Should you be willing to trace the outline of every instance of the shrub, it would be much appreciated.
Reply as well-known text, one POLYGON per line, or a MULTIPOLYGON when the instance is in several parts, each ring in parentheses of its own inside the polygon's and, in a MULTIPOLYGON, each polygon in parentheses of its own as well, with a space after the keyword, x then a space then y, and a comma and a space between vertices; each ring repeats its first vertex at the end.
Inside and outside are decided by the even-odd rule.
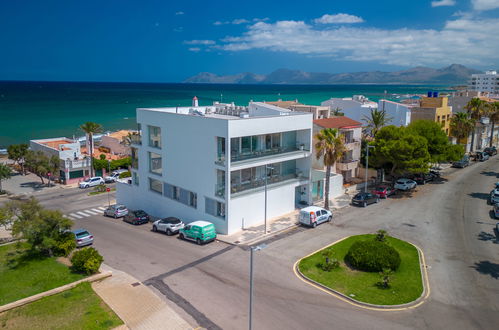
POLYGON ((385 242, 386 240, 387 235, 388 237, 387 231, 383 230, 378 230, 376 233, 375 241, 376 240, 381 242, 385 242))
POLYGON ((129 171, 125 172, 124 172, 119 175, 119 177, 120 179, 125 178, 131 177, 131 172, 129 171))
POLYGON ((66 234, 62 235, 55 245, 55 252, 57 255, 61 255, 65 257, 66 257, 76 248, 76 244, 74 236, 72 233, 64 233, 66 234))
POLYGON ((104 185, 97 185, 96 187, 95 185, 94 191, 99 192, 105 192, 107 191, 107 187, 104 185))
POLYGON ((401 261, 399 253, 392 247, 385 243, 375 240, 367 240, 363 241, 358 241, 353 243, 345 257, 345 262, 346 262, 356 269, 369 272, 380 272, 384 269, 390 269, 395 271, 399 266, 401 261))
POLYGON ((97 250, 91 247, 87 248, 84 248, 80 250, 75 252, 71 258, 72 266, 73 270, 77 272, 88 274, 88 275, 96 273, 100 267, 100 266, 103 261, 103 257, 99 254, 97 250))
POLYGON ((324 271, 328 272, 334 269, 339 268, 340 264, 338 260, 334 258, 334 251, 330 248, 323 250, 321 254, 325 259, 325 260, 317 265, 320 268, 324 271))
POLYGON ((386 289, 390 288, 391 285, 390 284, 392 280, 392 277, 393 271, 389 269, 383 269, 382 273, 381 271, 380 274, 380 281, 376 283, 376 286, 382 289, 386 289))

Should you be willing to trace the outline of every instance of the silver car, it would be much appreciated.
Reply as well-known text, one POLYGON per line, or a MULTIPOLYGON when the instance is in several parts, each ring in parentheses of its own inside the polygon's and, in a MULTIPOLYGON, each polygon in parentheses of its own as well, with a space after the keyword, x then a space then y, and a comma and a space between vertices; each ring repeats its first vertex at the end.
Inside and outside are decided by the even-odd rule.
POLYGON ((92 178, 87 178, 87 179, 79 183, 79 188, 83 189, 95 186, 102 185, 105 183, 104 179, 101 177, 90 177, 92 178))
POLYGON ((93 244, 94 238, 87 230, 83 229, 77 229, 72 231, 72 232, 75 236, 76 243, 77 247, 82 247, 84 246, 93 244))
POLYGON ((494 204, 499 203, 499 189, 495 188, 497 189, 492 190, 492 192, 490 194, 490 204, 494 204))
POLYGON ((126 206, 119 204, 115 204, 110 206, 104 211, 104 216, 113 217, 116 219, 117 218, 123 217, 127 215, 128 214, 128 210, 126 207, 126 206))
POLYGON ((171 235, 179 232, 180 229, 184 227, 184 223, 179 219, 174 217, 169 217, 167 218, 161 219, 154 222, 153 225, 152 229, 155 233, 157 231, 161 231, 167 234, 167 235, 171 235))

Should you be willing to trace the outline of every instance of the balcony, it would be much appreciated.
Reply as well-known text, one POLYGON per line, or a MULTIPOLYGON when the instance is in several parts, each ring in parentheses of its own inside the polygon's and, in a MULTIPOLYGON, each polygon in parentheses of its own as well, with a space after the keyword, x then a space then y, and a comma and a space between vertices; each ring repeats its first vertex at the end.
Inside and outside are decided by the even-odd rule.
POLYGON ((359 165, 359 160, 342 160, 336 164, 336 167, 338 171, 346 171, 356 169, 359 165))
POLYGON ((130 143, 134 145, 140 145, 142 144, 141 139, 141 135, 139 134, 132 134, 130 138, 130 143))
POLYGON ((64 160, 60 160, 60 168, 62 169, 66 169, 70 171, 73 170, 79 170, 88 168, 91 166, 91 162, 90 158, 85 158, 83 159, 72 160, 70 159, 64 160))
POLYGON ((281 147, 263 150, 257 151, 244 152, 239 154, 231 155, 231 161, 234 162, 247 160, 262 157, 268 156, 272 156, 286 153, 298 151, 310 151, 309 148, 305 148, 303 145, 298 147, 281 147))
POLYGON ((225 155, 220 155, 218 156, 217 156, 215 160, 215 164, 222 166, 225 166, 225 155))
POLYGON ((361 148, 361 142, 360 140, 352 139, 347 139, 345 142, 345 146, 346 150, 353 150, 361 148))
MULTIPOLYGON (((308 176, 304 174, 298 169, 294 173, 278 175, 273 175, 267 179, 267 185, 271 185, 273 184, 280 183, 291 180, 309 180, 308 176)), ((234 194, 253 189, 260 188, 265 186, 265 178, 256 178, 251 181, 242 183, 231 184, 231 193, 234 194)))
POLYGON ((216 184, 215 187, 215 196, 222 198, 225 198, 225 188, 226 188, 225 184, 216 184))

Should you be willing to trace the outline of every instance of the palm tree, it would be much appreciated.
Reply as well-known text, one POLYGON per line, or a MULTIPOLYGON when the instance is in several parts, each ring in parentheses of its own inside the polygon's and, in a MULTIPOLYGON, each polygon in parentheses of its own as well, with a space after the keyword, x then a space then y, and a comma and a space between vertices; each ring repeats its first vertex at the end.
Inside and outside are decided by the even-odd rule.
POLYGON ((474 130, 474 120, 469 117, 468 113, 463 112, 459 112, 454 115, 451 119, 450 125, 451 135, 459 140, 469 137, 470 133, 474 130))
MULTIPOLYGON (((476 121, 480 119, 482 116, 484 112, 485 102, 482 100, 478 98, 472 98, 467 104, 465 107, 470 117, 473 121, 473 125, 475 125, 476 121)), ((473 149, 475 138, 475 127, 473 127, 472 133, 472 137, 470 151, 473 151, 473 149)))
POLYGON ((337 107, 335 108, 330 110, 330 115, 335 116, 344 116, 344 113, 343 113, 341 108, 337 107))
POLYGON ((492 147, 494 134, 495 122, 499 121, 499 102, 492 102, 494 103, 489 103, 489 111, 488 111, 490 122, 491 120, 491 133, 490 138, 489 147, 492 147))
POLYGON ((341 159, 346 149, 344 143, 344 136, 340 134, 337 129, 327 128, 321 130, 315 137, 317 141, 315 145, 316 151, 316 157, 318 160, 322 158, 323 162, 326 167, 326 174, 325 193, 324 208, 329 210, 329 192, 331 169, 334 164, 341 159))
POLYGON ((366 122, 367 126, 367 130, 370 134, 369 135, 373 138, 374 138, 376 134, 382 127, 387 125, 393 118, 393 117, 388 116, 385 110, 371 109, 370 110, 370 115, 368 116, 363 116, 363 121, 366 122))
POLYGON ((9 168, 6 164, 0 163, 0 194, 3 190, 2 189, 2 180, 10 178, 12 173, 10 167, 9 168))
POLYGON ((86 122, 80 126, 80 129, 86 133, 88 135, 89 139, 89 143, 88 150, 90 155, 91 163, 90 176, 94 176, 93 161, 93 145, 94 147, 93 138, 93 134, 100 133, 103 129, 101 125, 93 122, 86 122))

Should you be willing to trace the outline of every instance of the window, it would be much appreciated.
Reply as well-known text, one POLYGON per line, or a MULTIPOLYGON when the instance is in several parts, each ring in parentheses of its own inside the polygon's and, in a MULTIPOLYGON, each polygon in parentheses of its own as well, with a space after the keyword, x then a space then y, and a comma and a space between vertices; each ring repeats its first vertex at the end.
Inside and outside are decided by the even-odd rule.
POLYGON ((139 174, 136 172, 132 172, 132 178, 133 184, 138 186, 139 184, 139 174))
POLYGON ((217 137, 217 160, 222 160, 222 162, 225 158, 225 147, 226 149, 225 142, 225 138, 223 137, 217 137))
POLYGON ((173 199, 178 200, 180 199, 180 191, 178 187, 177 186, 173 186, 173 190, 172 197, 173 199))
POLYGON ((162 189, 163 187, 162 182, 158 180, 151 178, 149 178, 149 186, 150 190, 158 193, 161 194, 163 193, 162 189))
POLYGON ((160 154, 149 152, 149 169, 152 173, 161 175, 162 173, 162 158, 160 154))
POLYGON ((188 190, 166 183, 164 183, 164 196, 171 199, 179 202, 190 207, 197 208, 197 194, 188 190))
POLYGON ((138 167, 139 161, 138 152, 138 148, 131 147, 131 164, 132 168, 136 169, 140 168, 138 167))
POLYGON ((189 192, 189 203, 188 205, 192 207, 197 208, 197 194, 192 192, 189 192))
POLYGON ((148 126, 149 136, 149 146, 157 148, 161 148, 161 129, 160 127, 152 126, 148 126))
POLYGON ((205 211, 206 213, 220 218, 225 219, 225 203, 222 203, 212 199, 208 198, 205 197, 205 211))

